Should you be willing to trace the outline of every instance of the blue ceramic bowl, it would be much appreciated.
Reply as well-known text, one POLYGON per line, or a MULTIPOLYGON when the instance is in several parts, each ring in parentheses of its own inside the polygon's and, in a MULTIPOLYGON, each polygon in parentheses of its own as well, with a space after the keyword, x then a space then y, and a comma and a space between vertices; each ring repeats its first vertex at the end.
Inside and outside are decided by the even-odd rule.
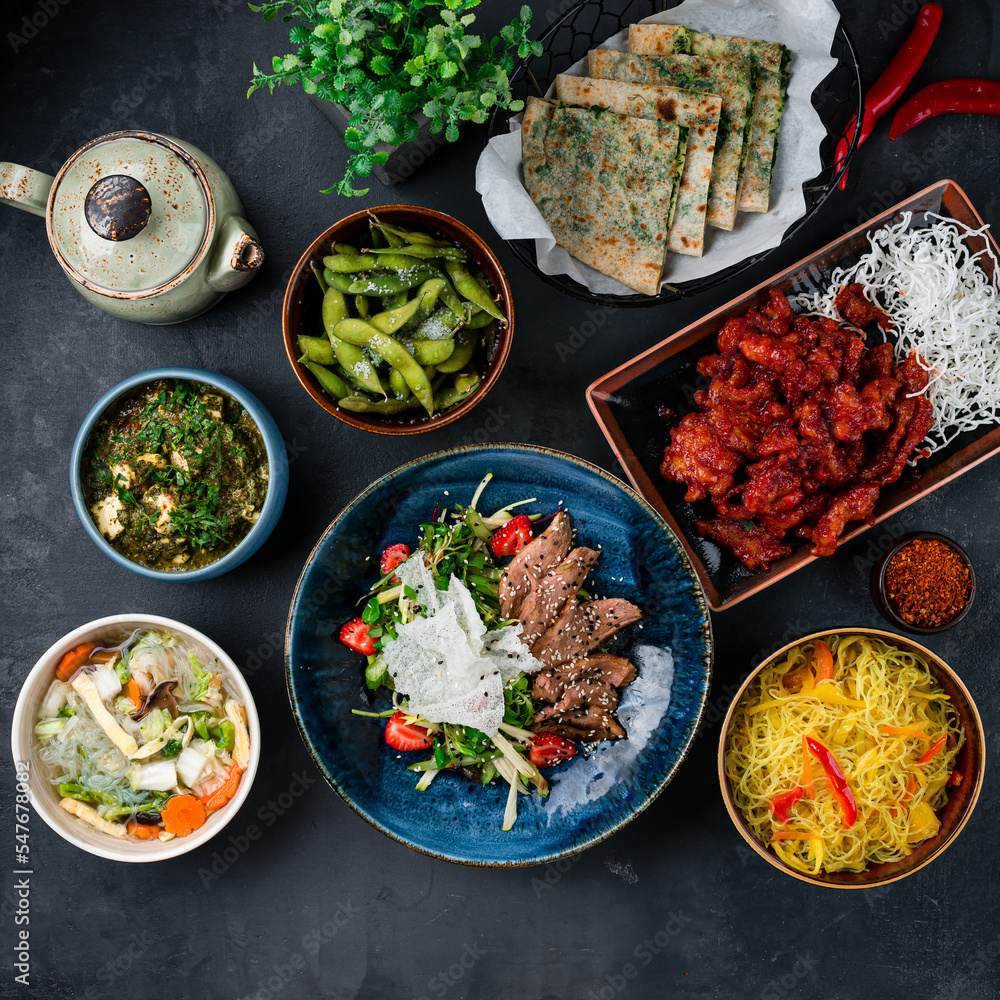
POLYGON ((431 856, 473 865, 510 866, 549 862, 600 842, 639 814, 673 778, 694 737, 709 689, 712 655, 711 629, 703 592, 681 544, 666 523, 630 488, 600 469, 572 456, 528 445, 494 444, 449 450, 418 459, 381 478, 353 501, 327 529, 308 559, 294 593, 286 633, 286 677, 293 710, 303 740, 327 781, 357 813, 386 835, 431 856), (518 818, 511 832, 500 831, 507 785, 483 787, 456 774, 442 774, 422 793, 413 788, 418 777, 406 766, 419 757, 398 754, 383 742, 383 721, 351 715, 352 708, 382 710, 390 704, 383 694, 369 705, 363 678, 364 660, 337 641, 341 624, 359 614, 358 600, 378 577, 378 557, 385 546, 399 541, 414 545, 420 523, 431 519, 436 505, 467 504, 486 473, 495 475, 478 506, 490 512, 519 499, 539 498, 528 510, 553 513, 561 502, 573 518, 577 545, 602 546, 602 558, 586 584, 592 593, 625 597, 643 608, 644 622, 621 633, 615 649, 653 666, 640 668, 640 678, 624 691, 619 713, 631 738, 603 745, 586 760, 583 753, 547 772, 552 790, 548 798, 520 796, 518 818), (672 683, 662 650, 669 646, 673 656, 672 683))
POLYGON ((223 574, 243 563, 259 549, 277 524, 286 499, 288 484, 288 460, 282 436, 275 421, 255 396, 233 380, 223 375, 198 368, 164 367, 139 373, 126 379, 106 392, 91 409, 76 435, 70 465, 70 481, 75 509, 86 531, 98 547, 115 562, 133 572, 149 578, 174 582, 203 581, 223 574), (85 502, 80 474, 85 449, 92 430, 104 411, 117 399, 130 390, 157 379, 184 379, 215 387, 229 395, 243 406, 256 424, 265 445, 269 469, 269 485, 263 508, 257 521, 242 541, 221 558, 205 566, 192 570, 163 571, 149 568, 132 561, 117 551, 96 527, 85 502))

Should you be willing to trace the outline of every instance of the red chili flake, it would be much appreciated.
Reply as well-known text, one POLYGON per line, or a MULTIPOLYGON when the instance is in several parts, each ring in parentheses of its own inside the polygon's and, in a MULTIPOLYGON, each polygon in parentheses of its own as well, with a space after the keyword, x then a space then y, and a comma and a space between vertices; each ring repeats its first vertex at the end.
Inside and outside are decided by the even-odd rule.
POLYGON ((890 604, 903 621, 919 628, 938 628, 953 620, 967 605, 971 597, 971 581, 968 567, 959 553, 945 542, 935 539, 916 539, 906 544, 890 559, 885 571, 885 592, 890 604))

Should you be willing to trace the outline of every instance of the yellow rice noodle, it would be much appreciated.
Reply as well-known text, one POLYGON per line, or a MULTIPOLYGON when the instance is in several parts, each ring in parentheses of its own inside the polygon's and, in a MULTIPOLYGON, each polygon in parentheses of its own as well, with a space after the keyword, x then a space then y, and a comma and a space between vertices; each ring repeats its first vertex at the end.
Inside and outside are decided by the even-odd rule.
POLYGON ((815 682, 812 641, 794 647, 785 658, 768 666, 737 705, 728 734, 725 765, 736 803, 756 837, 794 869, 808 873, 864 870, 869 863, 894 862, 907 856, 917 844, 938 832, 937 813, 948 799, 947 785, 964 738, 955 710, 920 656, 866 636, 846 634, 823 639, 833 655, 834 679, 815 682), (805 772, 804 736, 815 738, 833 753, 857 804, 857 820, 845 830, 842 807, 829 788, 824 767, 810 754, 805 772), (787 822, 781 823, 772 808, 771 799, 802 787, 807 791, 788 809, 787 822), (944 747, 922 766, 917 763, 942 735, 947 736, 944 747), (814 795, 808 793, 808 774, 812 775, 814 795))

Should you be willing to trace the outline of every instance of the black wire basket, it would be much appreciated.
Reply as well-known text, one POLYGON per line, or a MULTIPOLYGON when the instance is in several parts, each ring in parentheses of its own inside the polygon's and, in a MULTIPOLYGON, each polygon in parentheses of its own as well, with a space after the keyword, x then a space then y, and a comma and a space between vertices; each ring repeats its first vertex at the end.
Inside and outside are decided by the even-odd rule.
MULTIPOLYGON (((542 55, 519 61, 511 74, 512 89, 516 97, 543 96, 556 77, 609 37, 654 13, 677 6, 680 0, 622 0, 583 0, 553 22, 539 38, 543 45, 542 55)), ((812 94, 812 101, 827 132, 819 148, 823 170, 802 187, 807 211, 784 232, 785 240, 807 222, 832 192, 847 169, 856 147, 856 133, 851 136, 847 155, 839 165, 834 154, 838 140, 845 133, 853 115, 860 119, 864 109, 862 81, 855 48, 842 22, 838 25, 830 54, 838 64, 812 94)), ((533 239, 507 240, 515 255, 545 282, 579 299, 618 307, 651 306, 688 297, 720 284, 762 260, 773 248, 763 251, 705 277, 662 287, 658 295, 594 293, 566 274, 547 275, 538 267, 533 239)), ((496 107, 490 117, 485 142, 510 130, 511 113, 496 107)))

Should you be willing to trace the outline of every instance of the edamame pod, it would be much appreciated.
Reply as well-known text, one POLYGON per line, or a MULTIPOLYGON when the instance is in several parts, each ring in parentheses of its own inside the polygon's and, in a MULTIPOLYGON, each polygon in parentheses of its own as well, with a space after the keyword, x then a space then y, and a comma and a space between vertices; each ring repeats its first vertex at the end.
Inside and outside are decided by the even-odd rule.
POLYGON ((479 387, 480 381, 478 376, 471 376, 469 381, 464 382, 460 389, 457 384, 449 388, 441 390, 435 397, 435 406, 441 411, 467 398, 479 387))
POLYGON ((383 306, 386 311, 398 308, 406 304, 409 298, 408 290, 402 292, 383 297, 383 306))
POLYGON ((409 300, 406 304, 395 309, 385 311, 369 318, 370 324, 383 333, 391 334, 406 324, 417 312, 421 304, 421 300, 419 296, 409 300))
POLYGON ((488 313, 492 317, 505 323, 506 319, 491 297, 464 266, 455 262, 445 260, 445 268, 459 294, 488 313))
POLYGON ((307 361, 305 366, 317 379, 324 390, 336 399, 349 395, 351 391, 346 382, 333 372, 316 363, 307 361))
POLYGON ((489 313, 484 310, 479 310, 473 314, 469 320, 465 324, 466 328, 473 329, 479 329, 487 326, 496 320, 489 313))
POLYGON ((342 254, 326 256, 323 261, 325 267, 336 273, 349 273, 363 271, 378 268, 380 264, 379 258, 369 254, 350 256, 342 254))
POLYGON ((363 252, 358 248, 352 245, 344 243, 335 243, 333 249, 335 253, 354 257, 361 256, 363 252))
POLYGON ((418 363, 425 366, 438 366, 451 357, 455 348, 455 342, 451 338, 443 340, 414 340, 413 345, 413 356, 418 363))
POLYGON ((336 325, 335 334, 341 339, 359 346, 369 346, 401 373, 417 399, 431 416, 435 410, 429 381, 422 367, 416 362, 399 342, 390 336, 382 333, 370 324, 362 320, 352 319, 343 319, 336 325))
POLYGON ((413 340, 442 340, 452 338, 459 324, 451 310, 446 308, 440 308, 426 319, 419 326, 412 334, 413 340))
POLYGON ((457 376, 454 382, 455 389, 459 392, 465 394, 469 393, 479 385, 480 381, 478 374, 462 374, 457 376))
POLYGON ((330 343, 327 339, 300 335, 298 339, 298 346, 301 353, 306 359, 321 365, 332 365, 334 361, 334 355, 330 343))
POLYGON ((369 294, 383 296, 401 292, 420 284, 430 278, 436 276, 439 272, 433 268, 421 266, 405 272, 367 273, 362 277, 352 283, 347 290, 352 294, 369 294))
POLYGON ((457 332, 454 340, 455 346, 453 351, 447 359, 437 364, 438 370, 447 373, 453 373, 461 371, 471 360, 479 334, 464 327, 457 332))
POLYGON ((343 291, 330 287, 324 296, 322 307, 322 318, 325 329, 329 337, 336 323, 348 316, 348 308, 343 291))
POLYGON ((332 334, 330 340, 335 357, 344 370, 350 381, 363 390, 384 396, 385 392, 375 367, 365 355, 361 348, 347 343, 332 334))
POLYGON ((402 228, 379 222, 375 216, 372 216, 376 225, 382 232, 388 240, 390 235, 402 240, 412 245, 417 244, 433 244, 437 242, 434 238, 425 233, 417 231, 409 231, 402 228))
POLYGON ((410 252, 413 248, 398 249, 392 248, 370 250, 370 255, 377 260, 380 267, 394 271, 406 271, 415 267, 427 267, 427 259, 434 259, 438 254, 415 254, 410 252))
MULTIPOLYGON (((398 256, 408 256, 425 260, 440 258, 463 262, 467 260, 467 255, 459 248, 450 244, 436 242, 431 244, 413 244, 399 248, 373 249, 371 254, 377 254, 384 260, 388 258, 392 259, 398 256)), ((383 266, 393 266, 387 264, 383 266)))
POLYGON ((415 398, 404 401, 374 401, 358 396, 349 396, 338 400, 338 405, 347 410, 360 413, 371 413, 383 415, 394 415, 416 407, 420 405, 415 398))
POLYGON ((459 320, 467 321, 468 315, 466 309, 451 283, 443 278, 444 286, 441 291, 439 296, 443 304, 447 306, 456 316, 459 320))
POLYGON ((367 298, 362 294, 356 294, 354 302, 356 313, 363 319, 367 319, 369 315, 369 304, 367 298))
POLYGON ((337 290, 343 293, 349 292, 351 286, 355 280, 355 276, 351 274, 336 273, 325 267, 323 274, 328 286, 337 290))
POLYGON ((397 400, 401 401, 411 397, 412 393, 401 373, 397 369, 391 368, 389 376, 389 384, 390 388, 397 400))
POLYGON ((313 261, 310 266, 318 282, 322 292, 325 296, 328 286, 323 276, 322 271, 313 261))

